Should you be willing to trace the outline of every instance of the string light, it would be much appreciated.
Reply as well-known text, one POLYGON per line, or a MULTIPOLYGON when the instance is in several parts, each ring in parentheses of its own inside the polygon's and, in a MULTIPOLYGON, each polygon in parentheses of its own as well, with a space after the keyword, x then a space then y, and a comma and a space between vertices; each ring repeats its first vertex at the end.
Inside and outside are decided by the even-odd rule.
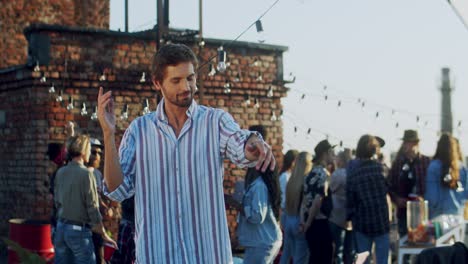
POLYGON ((145 115, 150 113, 151 112, 149 106, 149 102, 147 98, 146 98, 144 102, 144 109, 143 107, 142 115, 145 115))
POLYGON ((74 109, 73 102, 73 98, 70 94, 69 101, 69 102, 66 108, 67 108, 68 111, 70 111, 74 109))
POLYGON ((227 80, 226 79, 224 86, 224 93, 226 94, 230 94, 231 92, 231 88, 230 90, 231 85, 229 81, 227 80))
POLYGON ((223 72, 225 71, 227 67, 226 62, 226 53, 223 48, 223 46, 220 46, 218 49, 218 60, 217 69, 219 72, 223 72))
POLYGON ((255 98, 255 102, 254 107, 258 109, 260 106, 258 98, 255 98))
POLYGON ((298 130, 297 126, 294 126, 294 136, 297 136, 298 130))
POLYGON ((209 64, 209 69, 208 76, 211 77, 215 75, 216 74, 216 70, 214 66, 212 65, 214 64, 209 64))
POLYGON ((277 117, 274 111, 272 109, 272 115, 270 119, 270 120, 274 122, 275 121, 277 121, 277 117))
POLYGON ((419 123, 420 119, 420 118, 419 114, 417 117, 416 115, 416 122, 419 123))
POLYGON ((264 81, 263 80, 263 78, 261 73, 259 72, 255 80, 258 82, 264 81))
POLYGON ((256 30, 259 36, 258 42, 259 41, 260 43, 264 43, 265 41, 264 31, 263 28, 261 20, 260 19, 255 22, 256 30))
POLYGON ((311 135, 311 128, 308 128, 307 133, 307 139, 310 139, 311 135))
POLYGON ((106 80, 106 76, 104 72, 103 72, 99 78, 99 81, 105 81, 106 80))
POLYGON ((344 141, 340 140, 339 145, 342 149, 343 146, 343 142, 344 141))
POLYGON ((56 98, 57 103, 58 102, 62 102, 63 100, 63 91, 61 90, 59 90, 59 92, 56 98))
POLYGON ((123 108, 122 115, 121 113, 120 119, 123 120, 127 120, 129 116, 128 113, 128 104, 125 104, 123 108))
POLYGON ((53 82, 52 84, 48 91, 49 93, 50 94, 55 93, 55 89, 54 84, 53 82))
POLYGON ((205 46, 205 42, 203 38, 202 37, 198 43, 198 46, 203 48, 205 46))
POLYGON ((328 95, 325 95, 324 98, 326 102, 328 99, 328 95))
POLYGON ((304 94, 302 94, 301 99, 302 100, 304 100, 306 95, 304 94))
POLYGON ((146 82, 146 79, 145 72, 142 72, 141 78, 140 79, 140 83, 142 83, 146 82))
POLYGON ((258 58, 259 57, 254 57, 254 61, 252 62, 250 66, 252 67, 256 67, 260 66, 261 62, 258 58))
POLYGON ((273 95, 273 88, 271 85, 267 93, 267 97, 269 98, 273 97, 274 93, 273 95))
POLYGON ((239 71, 236 75, 236 77, 232 80, 235 82, 240 82, 242 78, 241 79, 241 75, 239 71))
POLYGON ((88 114, 86 106, 86 103, 84 102, 83 101, 81 110, 80 112, 81 116, 86 116, 88 114))
POLYGON ((36 61, 36 64, 34 68, 34 72, 39 72, 40 70, 40 68, 39 61, 36 61))
POLYGON ((365 101, 362 101, 361 106, 363 108, 365 108, 365 101))
POLYGON ((337 106, 340 107, 341 107, 342 103, 341 100, 339 100, 337 106))
POLYGON ((44 73, 41 78, 40 81, 41 83, 45 83, 47 80, 45 73, 44 73))
POLYGON ((246 106, 250 106, 251 103, 250 96, 246 94, 245 96, 244 94, 244 100, 246 101, 244 101, 246 106))
POLYGON ((98 119, 97 112, 98 110, 96 105, 94 111, 92 114, 90 119, 93 121, 96 121, 98 119))
POLYGON ((395 128, 399 128, 399 122, 396 122, 395 127, 395 128))
POLYGON ((379 116, 379 112, 377 111, 375 115, 376 120, 379 116))

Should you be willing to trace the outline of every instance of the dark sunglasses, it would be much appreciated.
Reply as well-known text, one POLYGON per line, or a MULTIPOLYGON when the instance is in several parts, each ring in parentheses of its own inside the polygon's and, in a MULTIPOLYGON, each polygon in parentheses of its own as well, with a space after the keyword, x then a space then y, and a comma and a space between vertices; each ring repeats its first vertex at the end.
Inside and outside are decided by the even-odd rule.
POLYGON ((102 156, 103 152, 94 150, 90 152, 94 155, 100 154, 98 155, 102 156))

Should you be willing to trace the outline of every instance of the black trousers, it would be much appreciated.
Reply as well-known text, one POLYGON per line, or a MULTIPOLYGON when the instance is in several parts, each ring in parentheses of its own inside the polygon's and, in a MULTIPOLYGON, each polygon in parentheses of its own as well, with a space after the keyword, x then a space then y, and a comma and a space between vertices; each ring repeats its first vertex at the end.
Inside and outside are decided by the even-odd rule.
POLYGON ((327 219, 314 219, 313 223, 306 232, 306 240, 307 240, 310 253, 309 260, 309 264, 331 264, 333 257, 333 244, 332 235, 330 231, 329 224, 327 219))

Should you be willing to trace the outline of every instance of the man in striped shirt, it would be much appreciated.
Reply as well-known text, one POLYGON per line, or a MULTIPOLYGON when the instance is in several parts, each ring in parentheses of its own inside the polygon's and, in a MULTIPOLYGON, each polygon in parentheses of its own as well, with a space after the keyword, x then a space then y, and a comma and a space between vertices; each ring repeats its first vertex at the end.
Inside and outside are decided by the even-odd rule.
POLYGON ((199 105, 192 99, 196 89, 196 74, 197 60, 195 55, 187 46, 179 44, 170 44, 160 48, 154 58, 152 75, 154 87, 162 93, 163 97, 156 111, 136 119, 130 125, 123 136, 118 154, 115 142, 115 117, 111 90, 104 94, 100 87, 98 99, 98 116, 103 132, 106 155, 104 165, 105 192, 114 200, 121 201, 135 194, 135 223, 136 263, 232 263, 231 249, 224 205, 223 184, 223 159, 228 158, 235 164, 245 167, 255 166, 263 171, 274 168, 276 164, 270 146, 266 144, 260 136, 247 130, 241 130, 239 126, 228 113, 222 110, 199 105))

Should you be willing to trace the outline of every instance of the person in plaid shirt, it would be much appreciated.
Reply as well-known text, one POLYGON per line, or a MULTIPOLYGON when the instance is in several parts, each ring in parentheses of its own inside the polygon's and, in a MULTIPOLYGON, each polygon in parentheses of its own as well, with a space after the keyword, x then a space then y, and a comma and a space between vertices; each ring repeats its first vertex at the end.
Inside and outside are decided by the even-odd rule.
POLYGON ((364 135, 359 140, 356 151, 356 157, 360 160, 360 164, 354 169, 351 172, 347 179, 346 195, 347 201, 347 219, 352 221, 353 230, 355 234, 356 247, 357 253, 371 251, 373 241, 375 244, 377 264, 387 263, 388 259, 390 243, 389 234, 390 229, 387 199, 388 187, 384 175, 383 165, 376 159, 377 154, 380 148, 379 143, 375 137, 371 135, 364 135))
POLYGON ((423 199, 425 189, 427 169, 430 162, 430 158, 424 155, 419 152, 419 139, 417 131, 413 130, 406 130, 402 139, 403 141, 402 145, 391 167, 389 176, 390 194, 392 201, 397 205, 397 217, 400 237, 407 233, 406 218, 406 202, 410 199, 423 199))

